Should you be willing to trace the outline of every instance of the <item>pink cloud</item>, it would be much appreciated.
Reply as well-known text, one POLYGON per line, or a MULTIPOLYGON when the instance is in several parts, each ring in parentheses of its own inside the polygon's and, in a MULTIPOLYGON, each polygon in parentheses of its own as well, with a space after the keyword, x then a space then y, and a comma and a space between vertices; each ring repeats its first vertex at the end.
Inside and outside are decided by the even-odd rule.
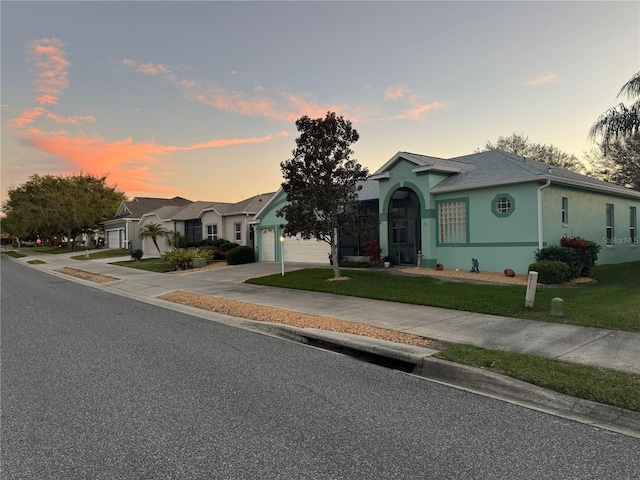
POLYGON ((206 142, 197 143, 186 147, 173 147, 177 150, 192 150, 206 148, 217 148, 236 145, 255 143, 265 143, 282 137, 286 137, 290 136, 290 132, 286 131, 282 131, 276 134, 260 137, 240 138, 224 139, 214 140, 206 142))
POLYGON ((95 122, 95 118, 92 116, 81 116, 81 115, 69 117, 65 117, 59 116, 50 112, 46 112, 46 117, 52 120, 57 124, 73 124, 90 123, 95 122))
POLYGON ((41 151, 68 160, 72 163, 73 169, 97 175, 109 174, 109 178, 122 188, 135 191, 158 190, 156 185, 150 186, 151 182, 158 181, 152 167, 159 162, 159 158, 174 152, 208 148, 218 148, 235 145, 270 142, 278 138, 288 136, 289 132, 283 131, 276 134, 260 137, 221 139, 184 146, 162 145, 151 142, 136 143, 130 138, 110 142, 99 136, 71 136, 65 131, 48 132, 33 128, 27 131, 25 137, 28 144, 41 151))
POLYGON ((536 86, 555 82, 557 79, 557 75, 553 74, 554 73, 550 73, 545 75, 544 75, 535 79, 525 82, 526 87, 527 86, 536 86))
POLYGON ((141 64, 133 60, 124 58, 122 61, 123 64, 136 70, 136 71, 145 75, 153 76, 160 75, 165 75, 170 73, 170 69, 164 65, 160 64, 155 64, 151 63, 141 64))
POLYGON ((396 100, 404 97, 404 94, 409 91, 405 86, 401 85, 394 85, 396 86, 391 86, 386 89, 385 92, 384 98, 388 100, 396 100))
POLYGON ((8 125, 15 128, 20 128, 32 123, 39 117, 47 113, 47 110, 42 107, 35 107, 24 111, 18 116, 8 121, 8 125))
POLYGON ((67 69, 70 63, 65 59, 64 45, 61 41, 54 38, 48 39, 44 38, 30 44, 29 54, 36 67, 37 72, 36 76, 37 94, 35 98, 40 105, 53 104, 57 104, 60 95, 68 85, 67 69))
POLYGON ((413 107, 400 114, 395 116, 394 119, 398 120, 411 119, 417 119, 423 117, 427 113, 434 110, 439 110, 445 108, 446 105, 443 102, 435 101, 427 104, 420 104, 416 102, 413 107))
POLYGON ((269 116, 276 111, 276 106, 272 99, 264 97, 249 98, 242 92, 231 92, 216 86, 212 86, 203 91, 193 91, 188 88, 189 95, 195 100, 201 103, 223 110, 244 115, 253 116, 269 116))
MULTIPOLYGON (((333 104, 321 105, 314 102, 306 95, 282 94, 288 105, 284 105, 272 98, 264 96, 251 96, 241 91, 232 91, 214 84, 206 84, 185 78, 180 78, 172 74, 169 68, 162 65, 147 64, 141 65, 133 60, 124 59, 123 64, 141 73, 149 75, 161 75, 165 81, 183 88, 186 95, 194 101, 225 111, 253 117, 260 116, 280 121, 292 122, 304 114, 313 117, 323 117, 327 111, 346 111, 346 106, 333 104)), ((256 91, 263 90, 260 86, 256 91)))
POLYGON ((161 75, 166 74, 170 72, 164 65, 158 64, 153 64, 149 63, 147 64, 139 65, 137 69, 140 72, 146 75, 152 75, 150 76, 161 75))

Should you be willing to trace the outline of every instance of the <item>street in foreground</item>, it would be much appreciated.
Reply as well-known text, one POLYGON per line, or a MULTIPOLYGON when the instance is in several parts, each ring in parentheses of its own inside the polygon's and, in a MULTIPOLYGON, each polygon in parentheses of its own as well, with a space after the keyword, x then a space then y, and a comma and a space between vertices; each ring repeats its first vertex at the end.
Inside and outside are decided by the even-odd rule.
POLYGON ((358 478, 479 478, 540 479, 633 478, 640 469, 640 440, 482 397, 330 352, 256 334, 127 299, 32 269, 5 258, 1 261, 2 437, 2 479, 100 478, 358 478))

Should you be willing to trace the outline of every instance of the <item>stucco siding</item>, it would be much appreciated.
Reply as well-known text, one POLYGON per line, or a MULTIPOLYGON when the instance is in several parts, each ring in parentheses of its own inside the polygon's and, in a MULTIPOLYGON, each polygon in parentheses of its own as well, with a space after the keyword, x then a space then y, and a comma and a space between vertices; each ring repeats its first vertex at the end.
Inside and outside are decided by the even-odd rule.
POLYGON ((500 186, 489 188, 435 195, 435 219, 427 251, 431 266, 434 262, 441 263, 447 268, 471 269, 471 258, 477 258, 482 269, 493 271, 502 271, 506 268, 511 268, 520 273, 526 272, 528 265, 534 261, 534 253, 537 248, 538 231, 537 222, 537 183, 500 186), (452 245, 441 243, 438 221, 438 208, 440 204, 455 200, 465 202, 467 206, 467 243, 452 245), (502 213, 496 210, 496 203, 503 198, 508 199, 510 206, 509 212, 502 213))
MULTIPOLYGON (((557 186, 553 185, 542 190, 543 214, 544 221, 543 226, 544 239, 548 245, 559 245, 559 241, 562 236, 578 236, 598 243, 602 248, 599 255, 598 264, 620 263, 640 260, 640 248, 636 245, 631 244, 630 233, 630 207, 636 207, 637 215, 640 215, 640 200, 589 191, 582 189, 557 186), (612 245, 607 245, 606 236, 606 204, 614 205, 613 240, 612 245), (567 199, 566 223, 562 222, 562 197, 567 199)), ((640 220, 638 216, 636 222, 640 220)))

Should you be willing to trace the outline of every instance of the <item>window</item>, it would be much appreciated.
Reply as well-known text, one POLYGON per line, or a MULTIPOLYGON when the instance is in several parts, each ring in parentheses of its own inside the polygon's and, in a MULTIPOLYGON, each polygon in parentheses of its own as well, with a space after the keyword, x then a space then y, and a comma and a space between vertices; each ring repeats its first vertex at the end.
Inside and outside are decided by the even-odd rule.
POLYGON ((630 243, 633 244, 637 244, 638 242, 637 232, 636 228, 637 220, 637 214, 636 207, 630 207, 630 243))
POLYGON ((240 223, 234 223, 234 237, 235 241, 241 241, 242 239, 242 224, 240 223))
POLYGON ((443 202, 438 205, 438 216, 439 238, 439 243, 444 244, 467 243, 467 205, 466 201, 456 201, 452 202, 443 202))
POLYGON ((566 197, 562 197, 562 207, 561 212, 562 224, 564 225, 568 224, 568 198, 566 197))
POLYGON ((510 195, 503 193, 497 195, 493 198, 491 206, 492 212, 495 216, 500 217, 507 217, 511 215, 515 209, 515 202, 514 198, 510 195))
POLYGON ((606 204, 606 245, 614 245, 614 204, 606 204))
POLYGON ((210 240, 217 240, 218 238, 218 228, 217 224, 213 224, 215 225, 208 225, 207 228, 207 239, 210 240))
POLYGON ((508 213, 511 209, 511 204, 510 200, 506 197, 500 197, 497 201, 496 206, 496 210, 500 213, 508 213))

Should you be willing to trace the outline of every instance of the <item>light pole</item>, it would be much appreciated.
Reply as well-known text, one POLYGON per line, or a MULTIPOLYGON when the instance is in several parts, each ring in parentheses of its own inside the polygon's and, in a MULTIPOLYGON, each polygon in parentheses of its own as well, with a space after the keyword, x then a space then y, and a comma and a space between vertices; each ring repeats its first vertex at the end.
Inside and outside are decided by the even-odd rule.
POLYGON ((281 268, 281 276, 285 276, 284 252, 284 242, 285 238, 281 235, 279 238, 280 244, 281 268))

